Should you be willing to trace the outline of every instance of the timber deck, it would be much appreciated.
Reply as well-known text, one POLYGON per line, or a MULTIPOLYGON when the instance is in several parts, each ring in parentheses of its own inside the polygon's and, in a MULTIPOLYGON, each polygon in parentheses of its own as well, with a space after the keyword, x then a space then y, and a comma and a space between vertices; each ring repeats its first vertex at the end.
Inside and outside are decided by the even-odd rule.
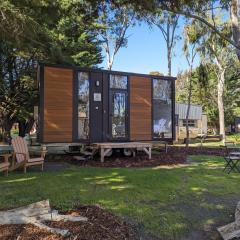
POLYGON ((101 162, 104 162, 104 157, 113 149, 130 149, 134 151, 135 152, 138 150, 143 150, 148 156, 150 160, 151 158, 152 143, 134 142, 119 142, 121 143, 115 142, 106 142, 104 143, 96 143, 92 144, 92 146, 97 148, 100 149, 101 162))

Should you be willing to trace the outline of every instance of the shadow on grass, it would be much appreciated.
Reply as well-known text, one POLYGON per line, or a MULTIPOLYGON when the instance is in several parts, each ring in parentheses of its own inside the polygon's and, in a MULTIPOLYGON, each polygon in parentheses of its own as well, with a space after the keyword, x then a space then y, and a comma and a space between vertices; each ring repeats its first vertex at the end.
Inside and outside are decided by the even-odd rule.
POLYGON ((15 207, 31 203, 40 200, 49 198, 52 205, 60 209, 67 210, 79 204, 99 204, 107 209, 112 211, 119 215, 126 216, 143 225, 146 230, 163 239, 181 239, 191 234, 192 231, 199 231, 199 234, 207 233, 212 234, 214 228, 217 224, 230 222, 231 218, 230 214, 233 210, 239 195, 239 185, 240 175, 234 173, 229 175, 222 172, 224 161, 222 157, 204 156, 191 156, 191 162, 184 166, 172 168, 112 168, 78 168, 76 167, 59 172, 28 173, 25 175, 12 173, 8 178, 0 177, 0 208, 8 208, 15 207))

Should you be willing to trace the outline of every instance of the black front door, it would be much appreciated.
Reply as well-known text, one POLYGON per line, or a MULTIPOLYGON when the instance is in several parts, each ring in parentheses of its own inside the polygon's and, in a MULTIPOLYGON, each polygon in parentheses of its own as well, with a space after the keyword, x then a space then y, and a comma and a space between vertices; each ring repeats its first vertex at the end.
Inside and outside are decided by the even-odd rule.
POLYGON ((110 111, 109 118, 110 116, 109 122, 110 124, 109 128, 110 134, 112 140, 127 140, 128 138, 128 107, 127 109, 128 103, 128 94, 126 90, 110 90, 110 111))
POLYGON ((103 76, 101 72, 93 72, 91 73, 90 90, 90 136, 91 142, 102 142, 103 140, 103 80, 103 76))

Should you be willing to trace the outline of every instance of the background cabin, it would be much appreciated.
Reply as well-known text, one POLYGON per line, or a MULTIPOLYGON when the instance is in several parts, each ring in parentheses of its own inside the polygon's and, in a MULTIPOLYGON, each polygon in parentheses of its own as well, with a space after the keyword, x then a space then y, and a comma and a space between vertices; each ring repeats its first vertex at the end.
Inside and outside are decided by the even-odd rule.
POLYGON ((171 77, 158 76, 93 69, 87 69, 76 67, 68 67, 56 65, 51 65, 41 64, 39 67, 38 76, 40 87, 39 128, 39 140, 43 143, 65 143, 80 142, 85 143, 108 142, 145 141, 160 140, 173 141, 175 137, 175 78, 171 77))
MULTIPOLYGON (((195 105, 191 104, 190 106, 189 119, 188 117, 189 132, 190 138, 195 138, 199 135, 205 134, 207 135, 208 128, 207 123, 207 115, 203 113, 201 105, 195 105)), ((176 103, 175 105, 176 121, 176 138, 180 140, 186 138, 186 127, 187 119, 186 121, 187 109, 188 105, 183 103, 176 103)))

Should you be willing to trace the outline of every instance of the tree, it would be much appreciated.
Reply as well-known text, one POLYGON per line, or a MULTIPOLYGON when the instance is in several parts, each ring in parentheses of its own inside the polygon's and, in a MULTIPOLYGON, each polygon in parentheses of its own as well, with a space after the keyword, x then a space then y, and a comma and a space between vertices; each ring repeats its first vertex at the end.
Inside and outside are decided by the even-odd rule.
POLYGON ((179 17, 179 15, 173 14, 169 12, 165 11, 162 11, 158 12, 152 16, 148 17, 147 21, 151 24, 149 25, 155 25, 161 32, 165 41, 167 49, 168 69, 168 76, 171 76, 172 72, 172 60, 173 50, 176 42, 180 37, 176 35, 176 31, 178 23, 179 17))
POLYGON ((196 32, 192 30, 191 26, 186 26, 185 28, 185 32, 184 36, 185 36, 184 46, 183 50, 188 64, 189 70, 187 76, 187 82, 189 82, 188 91, 187 103, 186 122, 186 147, 188 147, 189 143, 189 127, 188 122, 190 111, 191 102, 192 94, 192 80, 193 66, 197 51, 196 47, 198 38, 197 40, 196 32))
POLYGON ((97 5, 95 6, 88 3, 81 3, 81 1, 72 1, 58 0, 60 5, 59 9, 60 13, 56 24, 51 31, 53 35, 52 50, 50 62, 70 64, 72 65, 76 64, 82 67, 94 67, 98 64, 102 62, 101 47, 101 43, 98 38, 96 29, 100 29, 96 22, 96 20, 98 17, 97 5))
POLYGON ((123 47, 127 47, 128 38, 126 34, 129 27, 134 25, 135 14, 133 10, 127 6, 123 6, 119 7, 110 2, 106 1, 101 4, 100 10, 98 23, 103 26, 102 27, 99 32, 100 38, 102 42, 102 45, 104 49, 107 60, 107 67, 110 71, 114 63, 115 57, 119 50, 123 47))
MULTIPOLYGON (((193 69, 192 77, 192 98, 191 103, 201 105, 205 114, 207 114, 208 126, 214 129, 219 129, 218 102, 218 92, 217 88, 218 80, 216 73, 218 70, 218 68, 214 62, 202 61, 199 66, 193 69)), ((230 66, 226 68, 225 77, 225 87, 223 99, 224 99, 224 105, 225 125, 227 126, 233 123, 236 116, 239 116, 240 96, 240 84, 239 63, 237 59, 232 61, 230 66)), ((176 83, 176 100, 180 102, 187 102, 188 92, 187 72, 183 72, 178 75, 176 83)))
MULTIPOLYGON (((217 77, 217 94, 218 92, 217 101, 218 105, 219 123, 219 133, 225 141, 225 122, 224 99, 223 101, 226 82, 226 72, 227 68, 231 65, 232 61, 234 61, 234 55, 231 47, 228 42, 220 38, 215 34, 211 32, 206 28, 200 24, 198 27, 198 31, 201 35, 201 44, 200 42, 202 56, 203 56, 205 60, 214 63, 217 68, 215 73, 217 77)), ((218 23, 218 26, 221 27, 221 31, 226 33, 229 32, 229 27, 226 23, 221 23, 220 17, 212 16, 213 21, 218 23)))
POLYGON ((37 104, 38 97, 38 93, 36 81, 36 71, 37 63, 41 61, 53 63, 78 64, 85 67, 92 67, 101 62, 101 49, 94 29, 95 21, 97 14, 97 5, 71 1, 67 2, 63 0, 53 1, 26 1, 28 0, 19 1, 5 0, 1 2, 1 28, 5 29, 0 39, 0 116, 5 136, 8 138, 10 134, 10 130, 14 122, 18 122, 20 127, 20 135, 24 136, 26 132, 30 130, 29 126, 32 122, 33 106, 37 104), (20 28, 14 23, 20 21, 20 28), (32 32, 28 31, 29 23, 33 28, 29 28, 32 32), (13 37, 13 29, 17 37, 13 37))
MULTIPOLYGON (((199 1, 183 0, 135 0, 130 3, 135 7, 135 9, 142 14, 148 14, 150 13, 155 14, 156 11, 161 10, 165 10, 170 12, 176 14, 182 15, 189 19, 194 19, 198 21, 204 25, 212 32, 219 36, 219 38, 227 42, 232 46, 233 46, 238 57, 238 60, 240 60, 240 9, 239 11, 240 5, 238 4, 238 0, 223 0, 219 1, 211 0, 203 0, 199 1), (231 14, 231 21, 232 31, 231 35, 227 34, 219 28, 219 26, 206 17, 209 11, 213 12, 217 10, 231 14)), ((129 1, 123 1, 124 3, 129 1)))

